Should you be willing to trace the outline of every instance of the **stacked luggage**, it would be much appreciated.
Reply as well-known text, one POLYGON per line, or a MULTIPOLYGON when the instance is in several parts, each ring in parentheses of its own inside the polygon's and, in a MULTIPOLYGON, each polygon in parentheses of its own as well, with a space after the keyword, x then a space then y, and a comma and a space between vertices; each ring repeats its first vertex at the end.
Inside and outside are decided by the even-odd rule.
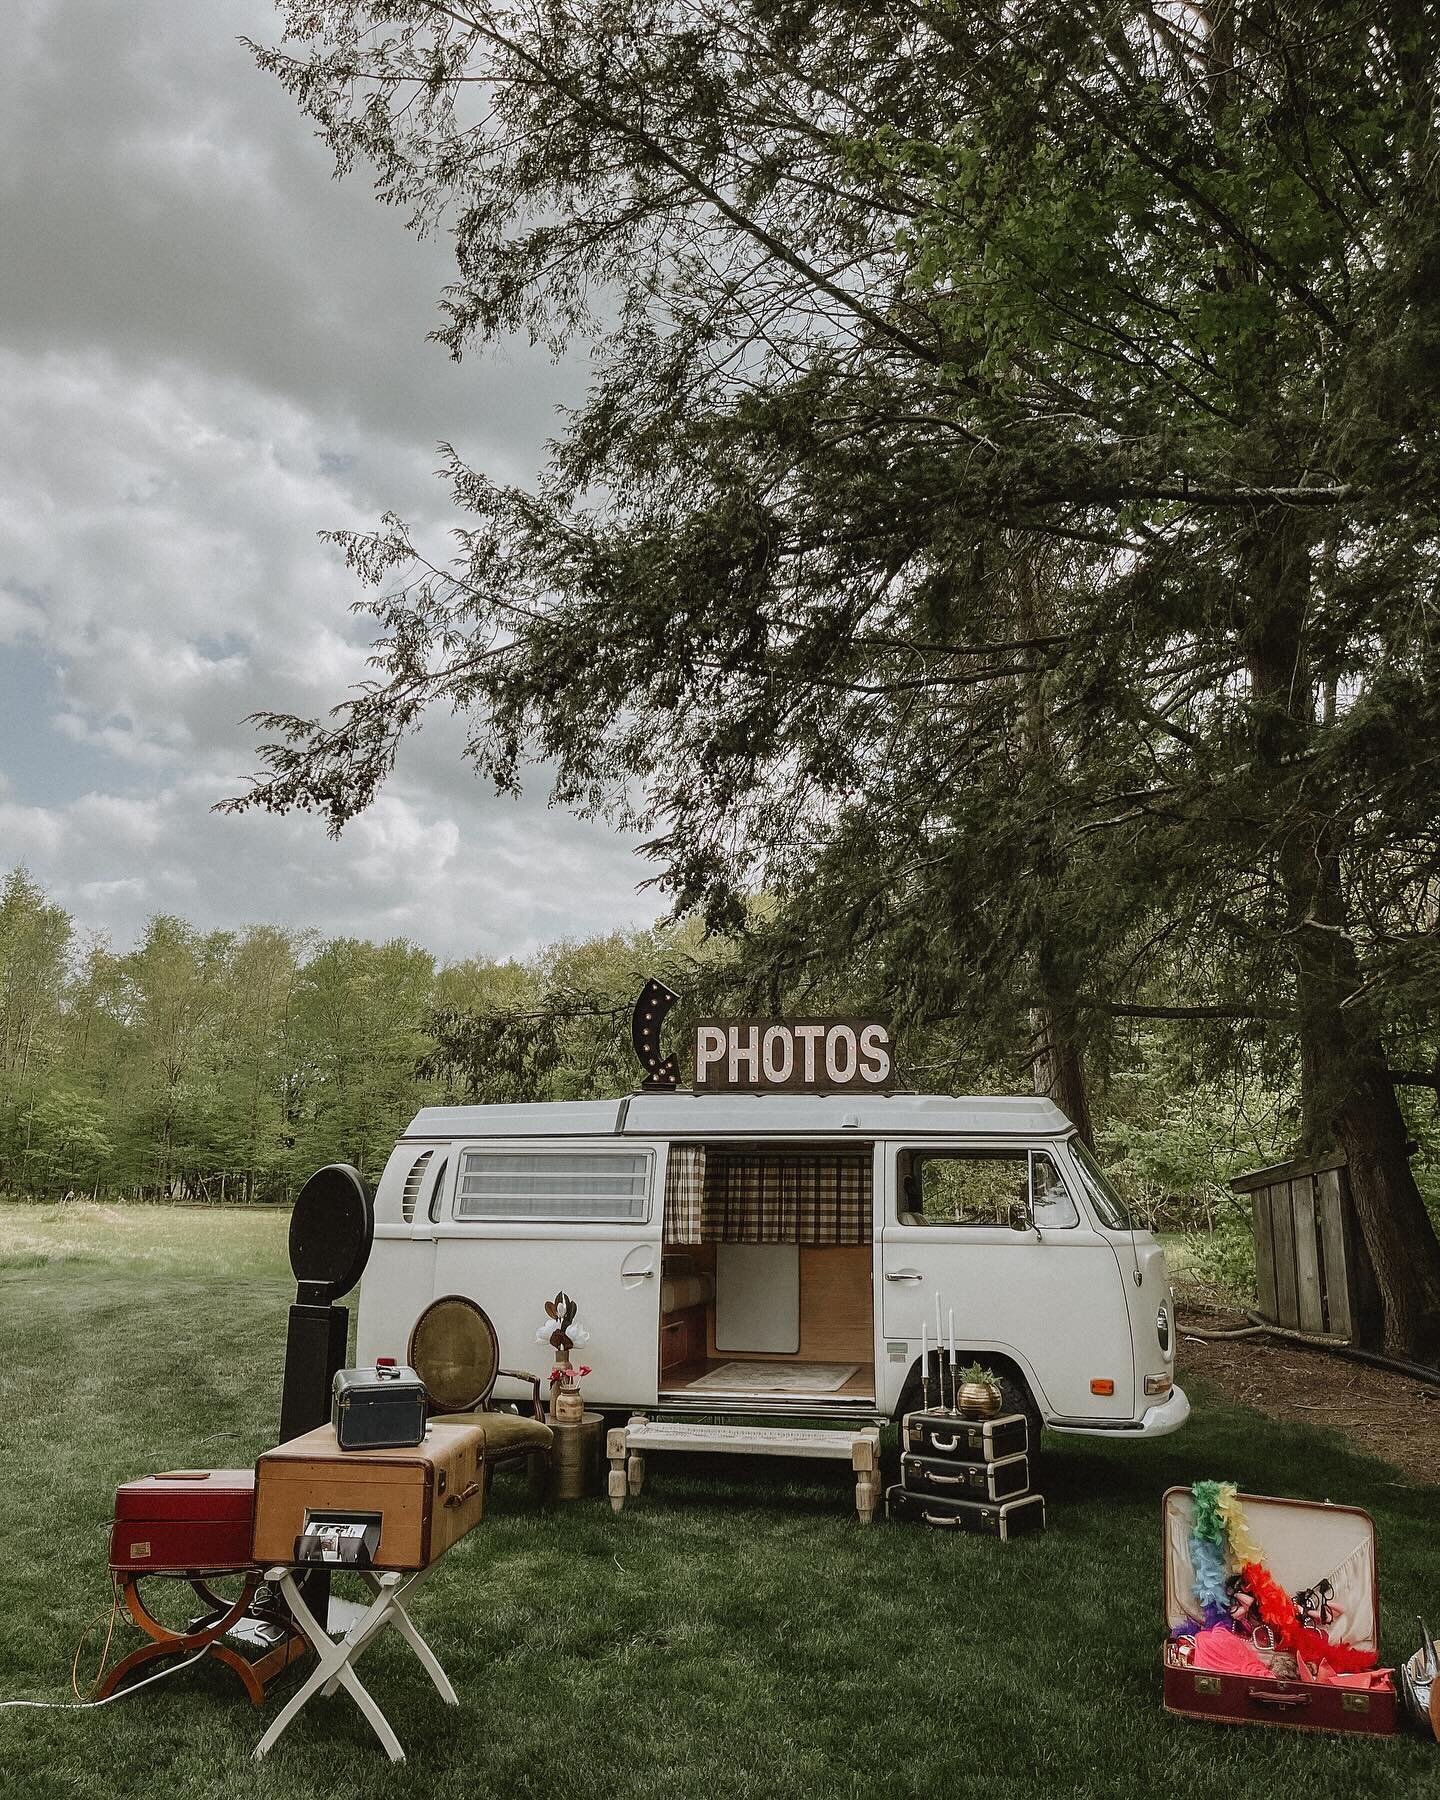
POLYGON ((941 1409, 905 1414, 902 1426, 901 1482, 887 1489, 887 1517, 899 1521, 918 1521, 935 1528, 974 1532, 1006 1540, 1025 1532, 1045 1529, 1044 1497, 1030 1490, 1028 1427, 1025 1415, 1017 1413, 979 1420, 941 1409))

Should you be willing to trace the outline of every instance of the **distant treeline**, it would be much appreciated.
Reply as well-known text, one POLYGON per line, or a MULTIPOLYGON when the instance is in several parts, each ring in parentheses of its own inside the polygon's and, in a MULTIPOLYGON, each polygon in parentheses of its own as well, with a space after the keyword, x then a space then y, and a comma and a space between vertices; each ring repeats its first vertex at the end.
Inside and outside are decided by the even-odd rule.
MULTIPOLYGON (((57 1197, 69 1192, 138 1199, 285 1203, 316 1166, 349 1160, 373 1183, 402 1127, 420 1105, 471 1099, 577 1098, 622 1093, 636 1084, 625 1013, 643 978, 653 972, 687 990, 692 1005, 713 1002, 727 952, 684 927, 635 932, 551 947, 523 962, 473 959, 447 964, 405 939, 380 943, 267 926, 207 933, 173 916, 152 917, 135 947, 122 953, 81 930, 23 869, 12 870, 0 890, 0 1193, 57 1197)), ((1141 1214, 1159 1225, 1213 1224, 1230 1209, 1224 1177, 1275 1155, 1290 1125, 1288 1100, 1259 1088, 1200 1080, 1172 1028, 1138 1025, 1114 1050, 1094 1105, 1102 1151, 1141 1214)), ((1023 1053, 1012 1068, 972 1067, 942 1031, 908 1036, 915 1084, 945 1091, 1013 1091, 1027 1086, 1023 1053)), ((671 1042, 682 1044, 687 1007, 675 1019, 671 1042)))
POLYGON ((135 948, 123 953, 78 932, 75 923, 21 868, 0 889, 0 1191, 54 1196, 72 1191, 138 1198, 286 1201, 315 1166, 347 1159, 373 1182, 399 1131, 420 1105, 470 1093, 466 1076, 436 1061, 439 1045, 426 1029, 430 1019, 522 1011, 557 984, 645 956, 645 933, 552 951, 524 964, 476 959, 441 966, 432 954, 402 939, 379 943, 265 926, 207 933, 169 915, 152 918, 135 948))

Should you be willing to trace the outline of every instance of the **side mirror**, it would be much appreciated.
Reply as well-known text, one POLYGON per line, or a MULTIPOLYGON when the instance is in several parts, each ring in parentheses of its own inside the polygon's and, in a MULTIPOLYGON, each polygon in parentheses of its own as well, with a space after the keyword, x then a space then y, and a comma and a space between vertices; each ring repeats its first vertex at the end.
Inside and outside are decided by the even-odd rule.
POLYGON ((1018 1232, 1028 1232, 1034 1229, 1033 1221, 1029 1206, 1022 1202, 1016 1202, 1010 1207, 1009 1224, 1011 1229, 1018 1232))

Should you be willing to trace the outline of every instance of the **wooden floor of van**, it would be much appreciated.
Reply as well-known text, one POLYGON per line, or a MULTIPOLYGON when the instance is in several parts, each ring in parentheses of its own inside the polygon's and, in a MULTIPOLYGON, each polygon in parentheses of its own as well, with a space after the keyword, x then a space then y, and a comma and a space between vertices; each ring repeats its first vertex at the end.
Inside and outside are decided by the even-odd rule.
POLYGON ((837 1385, 814 1385, 815 1372, 846 1365, 784 1359, 729 1358, 722 1355, 688 1362, 664 1371, 659 1390, 659 1399, 713 1400, 719 1402, 750 1401, 789 1402, 801 1407, 875 1402, 874 1362, 854 1363, 853 1372, 837 1385), (722 1381, 713 1379, 722 1371, 735 1371, 733 1378, 722 1381))

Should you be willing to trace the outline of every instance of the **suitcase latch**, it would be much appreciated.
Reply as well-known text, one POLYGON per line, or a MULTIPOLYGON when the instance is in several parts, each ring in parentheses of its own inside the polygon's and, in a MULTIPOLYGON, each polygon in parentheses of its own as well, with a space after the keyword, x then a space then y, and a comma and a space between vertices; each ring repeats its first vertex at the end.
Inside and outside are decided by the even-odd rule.
POLYGON ((1365 1691, 1347 1690, 1342 1693, 1341 1701, 1342 1711, 1352 1713, 1367 1713, 1370 1709, 1370 1694, 1365 1691))
POLYGON ((1223 1690, 1221 1677, 1217 1674, 1207 1673, 1202 1672, 1195 1675, 1194 1680, 1195 1692, 1209 1696, 1219 1696, 1223 1690))

